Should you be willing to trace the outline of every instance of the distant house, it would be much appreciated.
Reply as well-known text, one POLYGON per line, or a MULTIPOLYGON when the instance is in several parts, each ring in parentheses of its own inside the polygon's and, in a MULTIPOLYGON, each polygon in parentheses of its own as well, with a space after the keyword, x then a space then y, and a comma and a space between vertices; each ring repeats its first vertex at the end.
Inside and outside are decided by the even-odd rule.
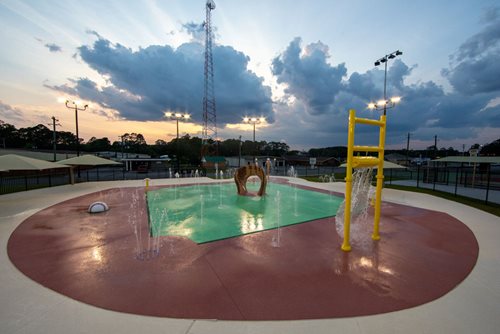
POLYGON ((94 152, 93 154, 100 157, 117 160, 123 159, 134 158, 146 159, 150 158, 150 155, 138 153, 123 152, 111 151, 101 151, 99 152, 94 152))
MULTIPOLYGON (((285 157, 286 165, 297 166, 310 166, 310 159, 311 157, 307 156, 287 156, 285 157)), ((333 157, 312 157, 314 158, 316 159, 315 166, 327 166, 336 167, 340 165, 340 161, 337 159, 333 157)))
POLYGON ((282 157, 268 156, 241 156, 241 158, 237 156, 233 157, 225 157, 228 167, 235 168, 245 166, 249 164, 254 164, 256 159, 260 167, 265 167, 265 163, 269 158, 274 167, 280 167, 284 166, 284 161, 285 161, 282 157))
POLYGON ((407 165, 407 157, 404 155, 396 153, 393 153, 385 155, 384 159, 391 162, 401 165, 407 165))
POLYGON ((226 159, 222 156, 204 156, 202 159, 202 166, 207 169, 213 169, 215 168, 215 164, 217 164, 218 169, 225 169, 227 165, 227 163, 226 159))

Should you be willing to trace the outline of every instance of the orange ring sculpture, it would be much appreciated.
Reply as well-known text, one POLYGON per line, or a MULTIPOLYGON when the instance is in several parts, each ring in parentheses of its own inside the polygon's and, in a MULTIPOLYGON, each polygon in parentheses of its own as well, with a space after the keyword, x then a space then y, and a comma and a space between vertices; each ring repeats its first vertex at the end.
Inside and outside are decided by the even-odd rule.
POLYGON ((264 172, 263 168, 253 165, 246 165, 248 166, 241 167, 237 170, 234 176, 235 184, 236 182, 237 190, 239 195, 247 195, 248 193, 246 186, 247 181, 250 176, 256 176, 260 178, 261 182, 260 188, 256 195, 261 196, 265 194, 266 187, 267 183, 267 179, 264 172))

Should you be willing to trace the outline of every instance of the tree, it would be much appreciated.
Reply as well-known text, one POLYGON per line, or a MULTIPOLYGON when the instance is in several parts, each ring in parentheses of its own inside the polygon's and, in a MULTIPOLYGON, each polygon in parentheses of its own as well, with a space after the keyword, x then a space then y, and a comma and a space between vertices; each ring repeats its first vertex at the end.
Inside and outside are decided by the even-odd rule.
POLYGON ((228 139, 226 140, 221 142, 219 146, 219 154, 222 156, 238 156, 239 152, 240 140, 236 139, 228 139))
POLYGON ((167 145, 167 142, 165 140, 161 139, 157 139, 155 142, 155 145, 158 146, 162 146, 167 145))
POLYGON ((200 160, 200 155, 202 143, 202 139, 197 137, 191 137, 187 134, 177 140, 177 139, 172 140, 171 143, 174 148, 173 152, 178 152, 179 157, 179 161, 184 164, 199 164, 200 160), (176 149, 178 144, 178 150, 176 149))
POLYGON ((72 132, 66 131, 58 131, 56 136, 56 140, 57 144, 60 149, 76 149, 77 145, 77 141, 76 134, 75 136, 72 132))
POLYGON ((481 150, 481 155, 498 156, 500 156, 500 138, 488 144, 484 145, 484 146, 481 150))
POLYGON ((482 146, 480 144, 476 143, 472 145, 469 150, 472 149, 478 149, 482 146))
POLYGON ((254 142, 249 140, 244 140, 246 141, 242 142, 242 146, 241 151, 242 149, 242 155, 253 155, 255 151, 255 144, 254 142))
POLYGON ((37 124, 39 125, 33 127, 21 128, 19 131, 20 138, 25 142, 25 148, 42 149, 50 149, 52 144, 52 140, 53 134, 49 128, 42 124, 37 124))
POLYGON ((270 142, 263 145, 263 151, 264 155, 271 156, 282 156, 286 155, 290 148, 286 143, 282 142, 270 142))
POLYGON ((90 140, 86 143, 85 148, 86 150, 92 152, 105 151, 109 151, 111 148, 111 144, 108 138, 106 137, 99 139, 95 138, 97 137, 93 137, 89 139, 90 140))
POLYGON ((141 153, 148 154, 153 153, 148 146, 145 140, 143 135, 139 133, 126 133, 121 136, 123 145, 124 152, 141 153))
POLYGON ((317 148, 313 148, 308 151, 309 155, 313 157, 331 157, 340 158, 342 159, 347 157, 347 147, 343 146, 334 146, 336 147, 317 148))
POLYGON ((24 140, 20 138, 19 131, 13 125, 6 123, 2 123, 0 126, 0 143, 1 147, 6 148, 18 148, 26 146, 24 140))

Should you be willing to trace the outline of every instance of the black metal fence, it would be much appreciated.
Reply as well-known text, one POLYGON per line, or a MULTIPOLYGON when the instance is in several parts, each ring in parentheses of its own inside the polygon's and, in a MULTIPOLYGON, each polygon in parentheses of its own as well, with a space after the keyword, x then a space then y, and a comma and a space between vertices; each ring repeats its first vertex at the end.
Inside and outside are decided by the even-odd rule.
MULTIPOLYGON (((181 167, 179 170, 173 169, 162 169, 148 170, 143 172, 133 171, 127 171, 122 167, 100 167, 89 169, 74 170, 74 179, 75 183, 99 181, 132 180, 170 178, 182 178, 200 176, 207 176, 215 178, 216 170, 204 170, 197 166, 186 166, 181 167)), ((48 187, 64 185, 72 183, 68 173, 62 174, 46 173, 40 172, 35 174, 17 175, 0 174, 0 195, 10 193, 48 187)), ((225 170, 223 176, 226 177, 232 172, 225 170)), ((217 177, 220 177, 219 172, 217 177)))
MULTIPOLYGON (((446 166, 415 166, 411 168, 393 169, 388 169, 384 170, 384 184, 395 185, 410 186, 429 189, 436 191, 442 191, 450 193, 456 196, 461 196, 483 200, 486 204, 491 203, 495 203, 500 204, 500 166, 496 166, 489 164, 478 166, 460 166, 456 167, 446 166)), ((332 173, 337 174, 337 181, 343 180, 343 175, 345 175, 345 168, 336 168, 332 171, 320 172, 319 175, 328 175, 332 173)), ((297 168, 298 176, 309 176, 316 175, 316 170, 297 168)), ((330 179, 324 178, 325 181, 330 179)))
MULTIPOLYGON (((500 204, 500 166, 488 165, 478 166, 445 167, 431 166, 418 166, 407 169, 388 169, 384 171, 386 184, 401 185, 443 191, 457 195, 483 200, 487 203, 491 202, 500 204)), ((172 178, 178 177, 182 178, 200 176, 205 176, 216 178, 216 170, 205 170, 197 166, 184 165, 179 170, 171 169, 159 169, 142 172, 134 171, 127 171, 121 167, 102 167, 76 171, 74 173, 76 183, 83 182, 121 180, 130 180, 172 178)), ((46 174, 40 173, 35 175, 22 175, 16 176, 0 175, 0 194, 5 194, 20 191, 63 185, 71 182, 69 174, 46 174)), ((320 180, 337 181, 344 181, 342 176, 345 172, 345 168, 333 167, 323 167, 295 166, 293 170, 297 176, 318 176, 320 180), (331 176, 337 173, 337 180, 331 177, 327 178, 321 176, 331 176)), ((289 176, 291 170, 289 166, 272 169, 272 175, 289 176)), ((229 168, 223 171, 223 178, 233 177, 235 168, 229 168)), ((222 177, 218 173, 217 178, 222 177)))
POLYGON ((11 176, 3 175, 5 176, 0 176, 0 194, 4 194, 35 189, 63 185, 71 183, 69 174, 39 173, 36 174, 31 174, 11 176))

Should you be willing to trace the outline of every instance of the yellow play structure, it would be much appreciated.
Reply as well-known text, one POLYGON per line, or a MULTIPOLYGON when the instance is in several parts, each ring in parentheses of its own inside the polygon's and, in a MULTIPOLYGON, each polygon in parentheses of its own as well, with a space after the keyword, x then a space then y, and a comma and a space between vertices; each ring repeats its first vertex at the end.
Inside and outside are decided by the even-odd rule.
POLYGON ((351 109, 349 112, 348 137, 348 149, 347 156, 345 201, 344 220, 344 240, 341 249, 346 252, 351 251, 350 238, 351 202, 353 174, 352 172, 353 168, 373 167, 377 166, 377 171, 376 180, 377 178, 374 222, 374 226, 372 236, 373 240, 380 240, 379 227, 381 208, 381 199, 384 175, 383 174, 384 149, 385 145, 386 121, 386 115, 381 115, 379 120, 356 117, 355 110, 351 109), (379 135, 379 142, 378 146, 358 146, 354 145, 355 124, 363 124, 377 126, 380 128, 379 135), (377 152, 377 157, 365 156, 354 156, 354 152, 377 152))

